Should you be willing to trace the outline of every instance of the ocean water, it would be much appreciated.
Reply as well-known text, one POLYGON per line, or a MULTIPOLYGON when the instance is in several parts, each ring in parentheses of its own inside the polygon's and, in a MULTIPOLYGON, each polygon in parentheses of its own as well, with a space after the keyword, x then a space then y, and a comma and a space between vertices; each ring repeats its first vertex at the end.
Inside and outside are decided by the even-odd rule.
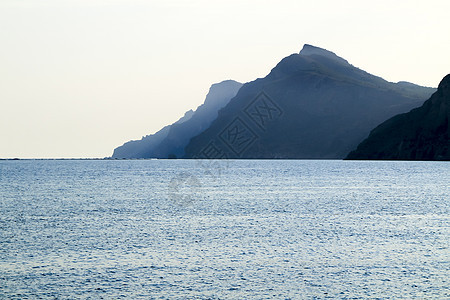
POLYGON ((193 160, 22 160, 18 161, 0 161, 0 298, 18 299, 335 299, 450 298, 450 164, 446 162, 401 162, 278 160, 201 161, 193 160))

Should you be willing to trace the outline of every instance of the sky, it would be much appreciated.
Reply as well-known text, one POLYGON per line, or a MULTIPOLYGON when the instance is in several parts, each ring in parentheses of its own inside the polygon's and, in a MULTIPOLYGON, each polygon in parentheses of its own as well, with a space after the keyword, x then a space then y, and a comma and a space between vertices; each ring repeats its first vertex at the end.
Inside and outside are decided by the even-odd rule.
POLYGON ((327 49, 346 59, 355 66, 392 82, 407 81, 422 85, 436 87, 444 76, 450 72, 449 0, 372 1, 298 0, 259 1, 237 0, 218 1, 212 0, 166 0, 162 1, 124 0, 0 0, 0 158, 101 158, 111 156, 114 148, 129 140, 142 138, 179 119, 185 112, 202 104, 211 84, 231 78, 243 83, 266 76, 281 59, 293 53, 298 53, 306 43, 327 49))

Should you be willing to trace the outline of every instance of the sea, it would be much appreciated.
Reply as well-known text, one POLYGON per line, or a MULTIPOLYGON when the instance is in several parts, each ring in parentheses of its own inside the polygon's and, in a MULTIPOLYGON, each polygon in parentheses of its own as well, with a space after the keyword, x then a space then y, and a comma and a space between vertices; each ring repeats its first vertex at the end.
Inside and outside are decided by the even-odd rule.
POLYGON ((2 160, 0 164, 0 299, 442 299, 450 299, 450 162, 440 162, 306 160, 2 160))

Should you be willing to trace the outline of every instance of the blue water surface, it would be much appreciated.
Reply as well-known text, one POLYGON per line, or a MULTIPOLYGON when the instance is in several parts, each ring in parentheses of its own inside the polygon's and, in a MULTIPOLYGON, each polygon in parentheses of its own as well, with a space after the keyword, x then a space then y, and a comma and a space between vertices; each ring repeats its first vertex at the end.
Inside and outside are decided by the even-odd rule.
POLYGON ((121 299, 290 299, 421 298, 450 299, 450 164, 445 162, 266 160, 20 160, 16 161, 0 161, 0 298, 17 299, 121 299))

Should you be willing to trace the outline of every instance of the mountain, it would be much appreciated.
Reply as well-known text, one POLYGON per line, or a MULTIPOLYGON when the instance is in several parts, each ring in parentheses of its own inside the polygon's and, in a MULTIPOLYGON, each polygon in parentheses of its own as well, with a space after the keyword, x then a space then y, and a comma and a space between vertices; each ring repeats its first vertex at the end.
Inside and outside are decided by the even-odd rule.
POLYGON ((144 158, 144 155, 149 151, 158 147, 161 143, 168 135, 172 126, 176 124, 180 124, 190 119, 194 112, 190 109, 185 115, 173 124, 165 126, 160 130, 154 134, 145 136, 140 140, 134 140, 127 142, 121 146, 116 148, 113 153, 112 158, 144 158))
POLYGON ((189 110, 183 117, 173 124, 166 126, 156 133, 142 138, 141 140, 134 141, 130 141, 115 149, 112 158, 157 158, 180 157, 184 156, 184 149, 191 138, 206 129, 217 116, 219 110, 227 104, 236 94, 243 84, 232 80, 226 80, 211 86, 204 103, 198 107, 195 111, 189 110))
POLYGON ((438 89, 421 107, 411 110, 410 112, 398 115, 384 122, 371 131, 369 137, 362 142, 358 147, 347 156, 347 159, 416 160, 450 160, 450 73, 440 82, 438 89))
POLYGON ((185 149, 185 158, 279 158, 338 159, 343 158, 363 140, 376 125, 399 113, 406 112, 420 105, 436 90, 404 82, 392 83, 352 66, 348 61, 327 50, 305 44, 300 53, 290 55, 279 62, 266 77, 244 84, 233 99, 219 112, 218 116, 206 130, 191 139, 185 149))

